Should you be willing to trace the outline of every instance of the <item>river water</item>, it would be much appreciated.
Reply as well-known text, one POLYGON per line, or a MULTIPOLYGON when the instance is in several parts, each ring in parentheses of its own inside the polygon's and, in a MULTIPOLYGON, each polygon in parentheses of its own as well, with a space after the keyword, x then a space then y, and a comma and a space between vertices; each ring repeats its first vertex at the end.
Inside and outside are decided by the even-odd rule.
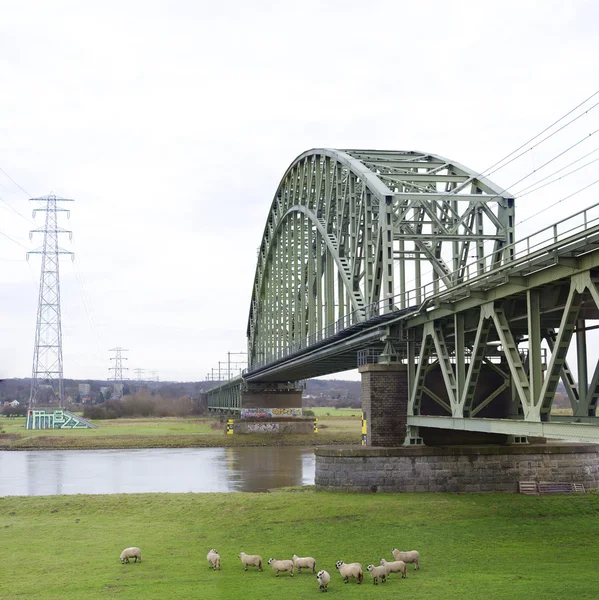
POLYGON ((0 451, 0 496, 31 496, 65 494, 99 494, 169 492, 177 493, 194 492, 263 492, 273 488, 288 486, 310 485, 314 483, 314 456, 312 448, 286 447, 248 447, 244 448, 213 448, 59 451, 0 451))

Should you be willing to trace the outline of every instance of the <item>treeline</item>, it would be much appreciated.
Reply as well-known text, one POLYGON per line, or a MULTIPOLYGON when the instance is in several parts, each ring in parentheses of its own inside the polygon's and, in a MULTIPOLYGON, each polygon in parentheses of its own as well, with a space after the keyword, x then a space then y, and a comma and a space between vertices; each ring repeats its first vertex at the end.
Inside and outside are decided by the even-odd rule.
POLYGON ((334 399, 329 397, 309 398, 304 397, 302 400, 302 406, 307 408, 316 407, 350 408, 361 408, 361 398, 340 398, 334 399))
POLYGON ((200 401, 185 395, 176 397, 157 394, 143 390, 137 393, 125 396, 119 400, 107 400, 100 404, 84 405, 83 416, 89 419, 114 419, 126 417, 185 417, 204 414, 205 408, 200 401))

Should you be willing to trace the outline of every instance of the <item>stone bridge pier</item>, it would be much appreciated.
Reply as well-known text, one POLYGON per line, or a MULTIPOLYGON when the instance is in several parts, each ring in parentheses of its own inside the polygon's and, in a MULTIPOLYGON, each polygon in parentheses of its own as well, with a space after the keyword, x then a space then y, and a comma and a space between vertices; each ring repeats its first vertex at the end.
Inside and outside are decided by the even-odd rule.
MULTIPOLYGON (((592 444, 574 444, 537 440, 524 444, 511 444, 508 435, 426 428, 415 429, 408 426, 408 370, 405 364, 391 362, 365 365, 359 368, 362 378, 362 408, 366 422, 366 443, 361 447, 321 447, 315 449, 316 461, 315 485, 319 489, 362 492, 477 492, 494 491, 517 492, 519 481, 582 483, 586 489, 599 489, 599 446, 592 444)), ((499 416, 506 418, 512 413, 514 405, 507 391, 504 399, 496 404, 499 416)), ((426 387, 433 390, 441 372, 432 370, 427 376, 426 387)), ((422 411, 435 411, 434 404, 425 398, 422 403, 422 411)), ((490 372, 487 384, 493 385, 490 372)))

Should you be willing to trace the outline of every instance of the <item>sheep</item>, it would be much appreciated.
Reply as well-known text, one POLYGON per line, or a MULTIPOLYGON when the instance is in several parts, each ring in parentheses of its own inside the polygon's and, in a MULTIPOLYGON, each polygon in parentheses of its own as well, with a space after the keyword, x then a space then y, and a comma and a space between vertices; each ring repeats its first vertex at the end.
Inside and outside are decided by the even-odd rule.
POLYGON ((384 558, 380 560, 380 564, 387 568, 387 576, 390 573, 402 573, 402 578, 406 578, 407 574, 406 563, 402 561, 387 562, 384 558))
POLYGON ((362 565, 359 563, 353 563, 347 564, 340 560, 336 562, 336 567, 344 579, 344 583, 348 583, 349 577, 356 578, 359 585, 363 579, 363 574, 362 565))
POLYGON ((125 562, 129 563, 129 558, 135 558, 135 562, 141 562, 142 558, 140 549, 137 547, 130 547, 123 550, 120 556, 121 563, 125 563, 125 562))
POLYGON ((301 558, 294 554, 293 554, 292 558, 295 568, 297 568, 299 573, 301 573, 301 568, 307 568, 312 569, 312 573, 316 573, 315 568, 315 559, 311 557, 305 557, 301 558))
POLYGON ((320 570, 316 576, 319 583, 320 589, 320 590, 324 592, 328 591, 327 587, 330 581, 330 577, 329 573, 325 570, 320 570))
POLYGON ((289 571, 292 577, 294 576, 294 565, 292 560, 279 560, 272 558, 268 559, 268 564, 272 567, 276 574, 276 577, 278 577, 279 572, 289 571))
POLYGON ((247 572, 248 566, 257 566, 259 571, 262 571, 262 560, 261 556, 257 555, 248 555, 244 552, 239 552, 238 556, 241 560, 244 566, 244 570, 247 572))
POLYGON ((382 583, 386 583, 386 579, 388 572, 386 566, 375 566, 371 564, 367 566, 367 569, 370 573, 373 578, 373 584, 376 585, 378 584, 378 579, 381 579, 382 583))
POLYGON ((207 555, 207 559, 209 568, 217 569, 220 570, 220 557, 216 549, 212 548, 207 555))
POLYGON ((402 561, 407 564, 415 564, 414 570, 419 569, 419 552, 414 550, 412 551, 402 552, 396 549, 393 549, 392 553, 397 561, 402 561))

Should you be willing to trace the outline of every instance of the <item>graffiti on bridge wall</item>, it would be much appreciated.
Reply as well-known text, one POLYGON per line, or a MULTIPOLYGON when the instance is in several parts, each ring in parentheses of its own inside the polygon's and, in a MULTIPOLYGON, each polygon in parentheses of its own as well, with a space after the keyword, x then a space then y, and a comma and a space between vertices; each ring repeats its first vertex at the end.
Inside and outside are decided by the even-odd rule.
POLYGON ((241 410, 241 419, 260 419, 278 417, 302 417, 302 408, 246 408, 241 410))
POLYGON ((262 422, 258 423, 251 423, 247 425, 247 433, 275 433, 279 432, 279 423, 275 422, 267 423, 262 422))

